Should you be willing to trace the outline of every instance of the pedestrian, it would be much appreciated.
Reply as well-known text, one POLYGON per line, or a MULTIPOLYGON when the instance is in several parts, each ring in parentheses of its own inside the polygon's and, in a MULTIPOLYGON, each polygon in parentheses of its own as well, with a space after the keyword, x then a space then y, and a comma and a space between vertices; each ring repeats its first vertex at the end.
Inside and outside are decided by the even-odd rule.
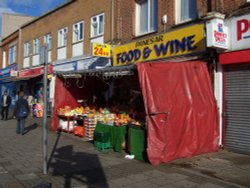
POLYGON ((2 114, 1 112, 2 118, 2 120, 7 120, 8 118, 9 107, 11 103, 11 97, 9 96, 7 91, 4 91, 4 93, 1 98, 2 110, 2 114))
POLYGON ((24 92, 22 91, 20 91, 18 101, 17 99, 16 106, 14 112, 14 114, 17 120, 16 133, 19 134, 23 135, 24 134, 25 126, 25 121, 28 116, 29 112, 29 107, 28 102, 24 97, 24 92))

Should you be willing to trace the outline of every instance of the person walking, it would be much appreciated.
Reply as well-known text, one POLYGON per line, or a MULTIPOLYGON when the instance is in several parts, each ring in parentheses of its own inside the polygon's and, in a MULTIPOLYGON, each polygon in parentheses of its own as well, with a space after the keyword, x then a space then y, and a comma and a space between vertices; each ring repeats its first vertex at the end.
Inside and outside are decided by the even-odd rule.
POLYGON ((7 91, 4 91, 4 93, 1 98, 2 110, 2 114, 1 112, 2 118, 2 120, 7 120, 8 118, 9 107, 11 103, 11 97, 9 96, 7 91))
POLYGON ((22 91, 20 91, 18 101, 17 99, 16 106, 14 112, 14 114, 17 120, 16 133, 19 134, 23 135, 25 130, 25 121, 28 116, 29 112, 29 107, 28 102, 24 97, 24 92, 22 91))

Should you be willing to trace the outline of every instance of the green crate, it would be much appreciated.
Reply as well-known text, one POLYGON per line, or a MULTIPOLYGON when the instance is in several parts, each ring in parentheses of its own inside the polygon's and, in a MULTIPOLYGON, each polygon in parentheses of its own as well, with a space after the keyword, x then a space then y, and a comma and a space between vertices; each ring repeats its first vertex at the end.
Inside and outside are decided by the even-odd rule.
POLYGON ((105 143, 110 142, 110 136, 111 138, 110 133, 111 132, 103 131, 95 131, 94 134, 94 140, 96 141, 105 143))
POLYGON ((96 141, 95 140, 94 145, 97 150, 103 151, 107 151, 111 149, 112 149, 112 147, 111 142, 107 142, 105 143, 96 141))

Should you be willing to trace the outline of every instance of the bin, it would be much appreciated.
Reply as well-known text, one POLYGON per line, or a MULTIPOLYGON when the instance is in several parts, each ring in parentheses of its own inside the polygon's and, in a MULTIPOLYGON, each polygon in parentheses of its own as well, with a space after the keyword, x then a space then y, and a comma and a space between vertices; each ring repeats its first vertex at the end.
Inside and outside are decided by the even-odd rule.
POLYGON ((146 150, 147 146, 146 132, 145 129, 143 129, 139 127, 137 129, 134 125, 133 127, 129 126, 129 146, 130 154, 135 155, 135 159, 145 161, 147 161, 147 154, 146 150))

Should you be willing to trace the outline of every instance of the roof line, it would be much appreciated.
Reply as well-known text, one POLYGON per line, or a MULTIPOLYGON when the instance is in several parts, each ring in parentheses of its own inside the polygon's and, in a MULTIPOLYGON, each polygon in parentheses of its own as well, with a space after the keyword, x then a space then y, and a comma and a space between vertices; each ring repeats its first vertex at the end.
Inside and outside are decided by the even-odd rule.
POLYGON ((60 5, 54 9, 53 9, 50 11, 40 16, 35 18, 29 22, 28 22, 20 27, 21 28, 26 28, 24 27, 28 26, 33 23, 51 14, 52 14, 57 11, 63 8, 76 1, 77 0, 71 0, 67 2, 60 5))

